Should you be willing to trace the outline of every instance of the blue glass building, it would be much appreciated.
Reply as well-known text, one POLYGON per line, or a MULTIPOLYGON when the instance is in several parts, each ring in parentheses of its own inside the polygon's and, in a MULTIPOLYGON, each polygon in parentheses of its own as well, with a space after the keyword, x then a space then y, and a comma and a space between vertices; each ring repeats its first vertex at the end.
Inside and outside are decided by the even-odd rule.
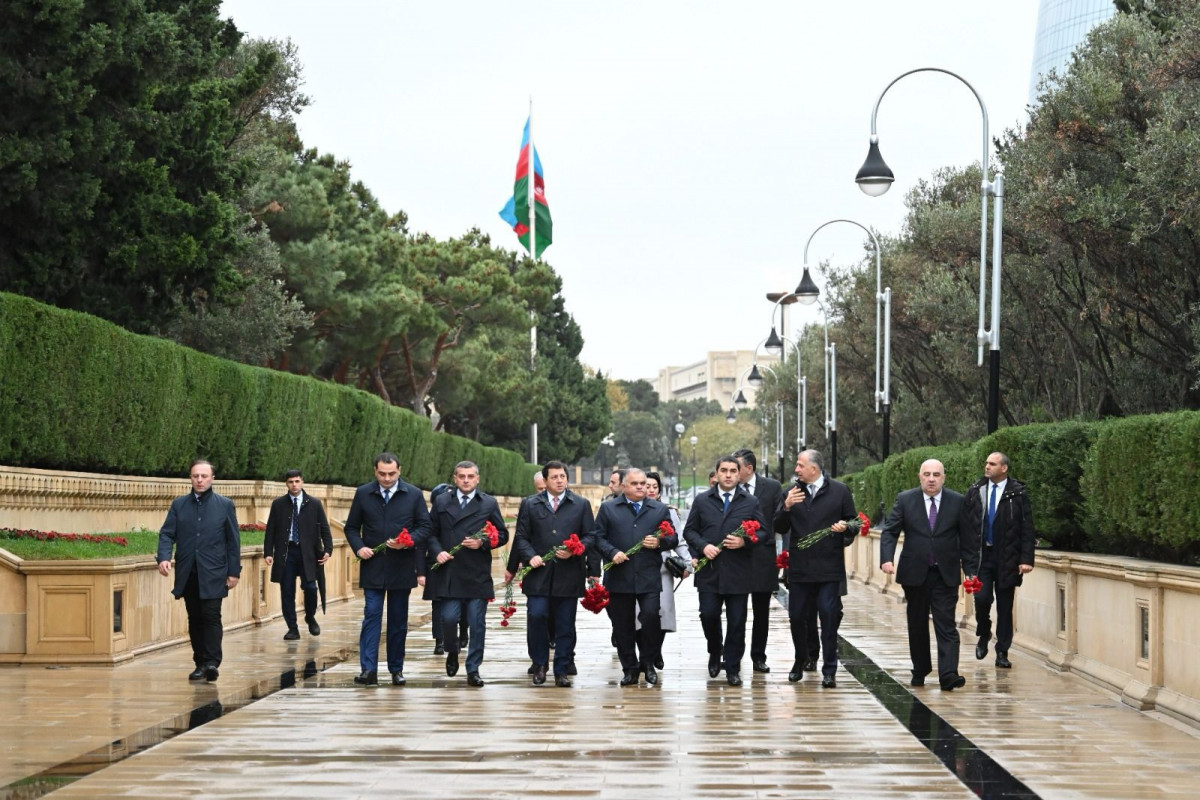
POLYGON ((1112 0, 1040 0, 1029 89, 1029 104, 1037 105, 1037 82, 1050 71, 1054 70, 1061 74, 1069 62, 1070 55, 1085 39, 1090 30, 1113 15, 1116 11, 1112 0))

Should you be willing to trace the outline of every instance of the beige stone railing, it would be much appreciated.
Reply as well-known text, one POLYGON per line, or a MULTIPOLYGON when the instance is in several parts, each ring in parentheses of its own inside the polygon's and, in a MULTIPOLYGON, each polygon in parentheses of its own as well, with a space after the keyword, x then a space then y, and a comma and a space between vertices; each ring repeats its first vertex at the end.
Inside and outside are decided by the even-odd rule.
MULTIPOLYGON (((1120 695, 1123 702, 1137 709, 1162 711, 1193 725, 1200 725, 1200 612, 1200 569, 1111 556, 1037 551, 1035 568, 1017 591, 1014 612, 1014 646, 1041 659, 1053 670, 1074 673, 1120 695)), ((902 588, 879 570, 879 533, 875 530, 846 549, 848 575, 902 601, 902 588)), ((974 612, 970 597, 960 592, 959 626, 974 632, 974 612)))

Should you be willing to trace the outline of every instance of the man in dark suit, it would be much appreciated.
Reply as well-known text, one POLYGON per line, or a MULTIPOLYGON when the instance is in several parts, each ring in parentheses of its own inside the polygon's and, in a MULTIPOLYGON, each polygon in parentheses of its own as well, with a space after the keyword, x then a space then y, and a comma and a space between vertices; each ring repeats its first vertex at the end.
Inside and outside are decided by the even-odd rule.
MULTIPOLYGON (((750 595, 753 612, 750 653, 754 672, 769 673, 766 656, 771 608, 774 594, 778 587, 776 560, 777 552, 776 547, 752 549, 754 580, 750 595)), ((763 517, 768 523, 764 533, 774 546, 775 536, 770 524, 781 502, 782 490, 780 482, 769 477, 756 475, 756 457, 751 449, 746 448, 733 453, 740 465, 739 480, 742 486, 758 500, 763 517)))
POLYGON ((739 485, 740 462, 734 456, 723 456, 716 463, 717 484, 698 497, 688 515, 683 535, 695 563, 704 557, 710 562, 695 572, 695 583, 699 596, 700 617, 708 648, 710 677, 716 677, 723 662, 728 685, 742 686, 740 674, 741 660, 745 650, 745 634, 748 598, 757 578, 755 551, 769 551, 774 560, 774 537, 766 523, 757 499, 739 485), (755 521, 759 526, 757 543, 734 533, 745 521, 755 521), (724 605, 728 626, 727 636, 722 637, 721 613, 724 605))
POLYGON ((990 612, 994 595, 996 610, 996 667, 1007 669, 1012 666, 1007 656, 1013 634, 1013 605, 1016 588, 1021 585, 1024 575, 1034 568, 1036 537, 1033 526, 1031 502, 1024 483, 1009 477, 1010 460, 1003 452, 993 452, 986 458, 985 476, 968 490, 965 501, 970 527, 979 537, 981 556, 977 573, 983 587, 974 596, 978 641, 975 652, 976 659, 981 660, 987 656, 992 630, 990 612))
POLYGON ((158 570, 164 577, 170 574, 172 552, 174 548, 176 571, 172 593, 175 597, 184 599, 195 668, 189 675, 189 679, 215 681, 219 676, 218 668, 223 658, 222 647, 223 628, 221 616, 222 599, 238 584, 241 571, 240 548, 240 533, 232 501, 215 493, 211 487, 214 476, 213 466, 207 460, 196 460, 189 469, 192 491, 173 501, 159 534, 157 553, 158 570))
POLYGON ((401 466, 395 453, 383 452, 375 458, 375 480, 357 488, 345 525, 345 536, 351 548, 361 560, 359 582, 364 594, 364 615, 360 636, 360 675, 353 680, 360 685, 377 685, 377 666, 384 602, 387 606, 387 661, 393 685, 404 685, 403 666, 408 625, 409 594, 416 583, 415 551, 424 546, 430 532, 430 520, 422 493, 418 488, 400 479, 401 466), (413 547, 403 549, 396 540, 401 530, 407 530, 413 541, 413 547), (373 548, 380 545, 387 546, 376 554, 373 548))
POLYGON ((837 634, 842 614, 841 588, 846 580, 843 549, 855 539, 845 523, 856 516, 853 498, 848 486, 823 474, 823 457, 818 451, 809 449, 799 453, 795 468, 797 483, 790 488, 775 518, 776 531, 784 534, 791 547, 788 567, 789 615, 794 651, 794 663, 788 679, 793 682, 800 680, 809 655, 809 642, 812 627, 819 617, 821 649, 823 653, 822 685, 827 688, 835 688, 838 661, 837 634), (834 531, 804 550, 796 549, 795 544, 809 534, 826 528, 834 531))
POLYGON ((910 655, 913 669, 912 686, 922 686, 932 668, 929 647, 928 620, 932 616, 937 642, 939 680, 942 690, 949 691, 965 685, 965 679, 958 673, 959 637, 953 618, 962 571, 972 578, 978 562, 977 540, 965 514, 963 496, 944 487, 945 477, 943 463, 931 458, 920 466, 920 487, 899 493, 881 531, 881 571, 895 575, 905 592, 910 655), (893 559, 901 531, 905 536, 898 566, 893 559))
MULTIPOLYGON (((423 588, 422 599, 431 602, 431 634, 435 642, 434 655, 445 655, 444 641, 445 633, 442 626, 441 613, 442 603, 433 594, 433 583, 429 576, 436 557, 428 551, 428 540, 425 547, 417 549, 415 560, 418 585, 423 588)), ((460 651, 468 645, 468 627, 465 612, 459 621, 457 631, 451 630, 449 636, 458 636, 460 651)), ((438 496, 453 489, 453 484, 439 483, 430 490, 429 501, 431 509, 438 496)))
POLYGON ((561 461, 548 461, 541 470, 546 489, 523 500, 518 511, 514 547, 520 562, 533 568, 523 579, 521 589, 527 597, 527 645, 534 668, 532 681, 536 686, 545 683, 549 659, 551 629, 555 639, 553 672, 556 686, 571 687, 570 671, 576 643, 576 612, 579 598, 584 596, 588 574, 600 576, 599 561, 593 558, 589 571, 588 554, 574 556, 564 549, 559 549, 548 563, 541 556, 559 546, 573 533, 591 551, 594 520, 590 502, 568 490, 567 466, 561 461))
MULTIPOLYGON (((430 572, 428 580, 433 583, 433 596, 441 602, 443 631, 453 631, 465 608, 470 633, 466 663, 468 685, 476 687, 485 685, 479 673, 484 654, 487 603, 495 597, 492 573, 492 546, 486 537, 475 537, 490 521, 498 532, 496 547, 509 541, 507 529, 496 499, 477 489, 480 477, 477 465, 469 461, 461 461, 454 468, 454 490, 446 492, 435 501, 431 514, 432 530, 428 549, 439 565, 430 572), (453 555, 449 551, 459 545, 463 548, 453 555)), ((447 676, 455 676, 459 668, 460 641, 448 635, 445 641, 447 676)))
POLYGON ((613 631, 613 637, 623 671, 620 686, 636 685, 643 672, 649 685, 656 685, 660 679, 654 664, 661 646, 660 606, 662 550, 674 548, 678 542, 678 532, 659 534, 663 524, 670 525, 670 509, 665 504, 646 497, 646 475, 642 469, 630 468, 625 471, 623 494, 602 504, 596 516, 593 532, 595 546, 603 557, 614 564, 605 574, 604 585, 611 595, 607 608, 613 631), (631 556, 624 552, 642 543, 642 548, 631 556), (637 629, 634 619, 642 625, 637 629))
POLYGON ((318 573, 331 556, 333 547, 330 527, 321 501, 303 491, 304 481, 300 470, 289 470, 284 477, 288 492, 272 502, 264 536, 265 563, 271 568, 270 580, 280 584, 282 614, 288 629, 283 638, 288 641, 300 639, 296 610, 296 580, 300 580, 304 601, 305 619, 310 635, 317 636, 321 633, 315 617, 318 603, 318 573))

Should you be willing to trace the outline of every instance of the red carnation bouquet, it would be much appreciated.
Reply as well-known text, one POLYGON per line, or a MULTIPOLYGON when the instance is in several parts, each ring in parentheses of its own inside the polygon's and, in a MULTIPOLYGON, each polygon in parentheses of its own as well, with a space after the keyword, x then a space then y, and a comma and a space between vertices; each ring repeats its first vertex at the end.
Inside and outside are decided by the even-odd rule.
MULTIPOLYGON (((470 539, 487 540, 490 547, 497 547, 499 544, 499 531, 489 519, 481 530, 465 538, 470 539)), ((447 551, 451 557, 465 546, 461 542, 447 551)), ((435 562, 431 568, 436 571, 442 564, 442 562, 435 562)))
POLYGON ((581 602, 583 608, 597 614, 607 606, 610 600, 610 594, 600 581, 600 580, 594 577, 589 577, 588 582, 588 587, 581 602))
MULTIPOLYGON (((394 542, 398 544, 400 549, 409 549, 414 547, 414 542, 406 528, 404 528, 392 539, 387 540, 376 547, 372 548, 372 554, 379 554, 384 548, 388 546, 388 542, 394 542)), ((360 562, 364 559, 357 557, 360 562)))
MULTIPOLYGON (((834 532, 831 527, 815 531, 793 543, 793 549, 802 550, 807 549, 834 532)), ((858 512, 856 517, 845 521, 847 526, 847 532, 858 534, 869 529, 871 523, 868 517, 862 512, 858 512)))
MULTIPOLYGON (((752 543, 756 543, 760 540, 757 531, 761 528, 761 524, 754 520, 750 519, 742 522, 740 526, 728 535, 736 536, 743 539, 747 539, 752 543)), ((699 560, 694 571, 696 574, 710 562, 710 558, 704 557, 699 560)), ((719 549, 724 549, 724 544, 718 545, 719 549)))
MULTIPOLYGON (((665 536, 675 535, 675 530, 669 521, 663 520, 653 534, 660 540, 665 536)), ((626 556, 631 557, 636 553, 643 549, 645 540, 641 540, 624 552, 626 556)), ((615 565, 615 562, 608 562, 603 565, 602 570, 606 572, 615 565)))
POLYGON ((776 564, 776 569, 786 569, 789 567, 790 559, 788 551, 784 550, 777 555, 776 564))
MULTIPOLYGON (((525 576, 535 568, 529 566, 525 566, 515 574, 512 580, 506 582, 504 603, 499 607, 502 614, 501 627, 509 627, 508 619, 516 613, 517 608, 514 596, 514 584, 519 587, 525 576)), ((556 546, 542 556, 543 561, 548 561, 555 556, 559 550, 568 550, 572 556, 582 556, 586 551, 586 547, 574 532, 562 544, 556 546)))
POLYGON ((976 576, 964 580, 963 583, 964 589, 967 594, 974 594, 980 592, 983 588, 982 583, 979 578, 976 576))

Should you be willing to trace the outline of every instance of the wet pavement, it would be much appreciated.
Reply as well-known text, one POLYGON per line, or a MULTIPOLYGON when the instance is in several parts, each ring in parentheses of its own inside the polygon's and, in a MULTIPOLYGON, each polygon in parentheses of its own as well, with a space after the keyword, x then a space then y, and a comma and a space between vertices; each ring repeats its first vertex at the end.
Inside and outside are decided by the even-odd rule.
MULTIPOLYGON (((824 689, 812 673, 795 685, 787 682, 791 653, 785 610, 773 607, 768 675, 753 674, 747 657, 739 689, 708 677, 694 589, 688 581, 677 593, 682 633, 667 635, 661 685, 621 688, 607 618, 579 610, 578 677, 571 689, 531 685, 525 670, 524 601, 508 629, 490 609, 483 688, 467 687, 464 671, 448 679, 425 626, 410 629, 405 686, 355 687, 359 602, 330 607, 320 639, 281 642, 282 623, 227 633, 222 677, 215 685, 187 683, 191 657, 184 646, 111 669, 0 669, 0 690, 5 698, 0 796, 34 797, 72 775, 84 775, 55 792, 52 797, 208 796, 221 797, 610 797, 831 798, 922 797, 1166 798, 1195 796, 1200 773, 1200 735, 1192 729, 1123 706, 1113 697, 1071 676, 1057 675, 1016 652, 1011 672, 973 659, 974 637, 963 631, 963 690, 943 694, 935 684, 910 690, 902 605, 865 587, 852 584, 841 632, 848 643, 836 689, 824 689)), ((414 601, 411 625, 422 622, 429 605, 414 601)))

